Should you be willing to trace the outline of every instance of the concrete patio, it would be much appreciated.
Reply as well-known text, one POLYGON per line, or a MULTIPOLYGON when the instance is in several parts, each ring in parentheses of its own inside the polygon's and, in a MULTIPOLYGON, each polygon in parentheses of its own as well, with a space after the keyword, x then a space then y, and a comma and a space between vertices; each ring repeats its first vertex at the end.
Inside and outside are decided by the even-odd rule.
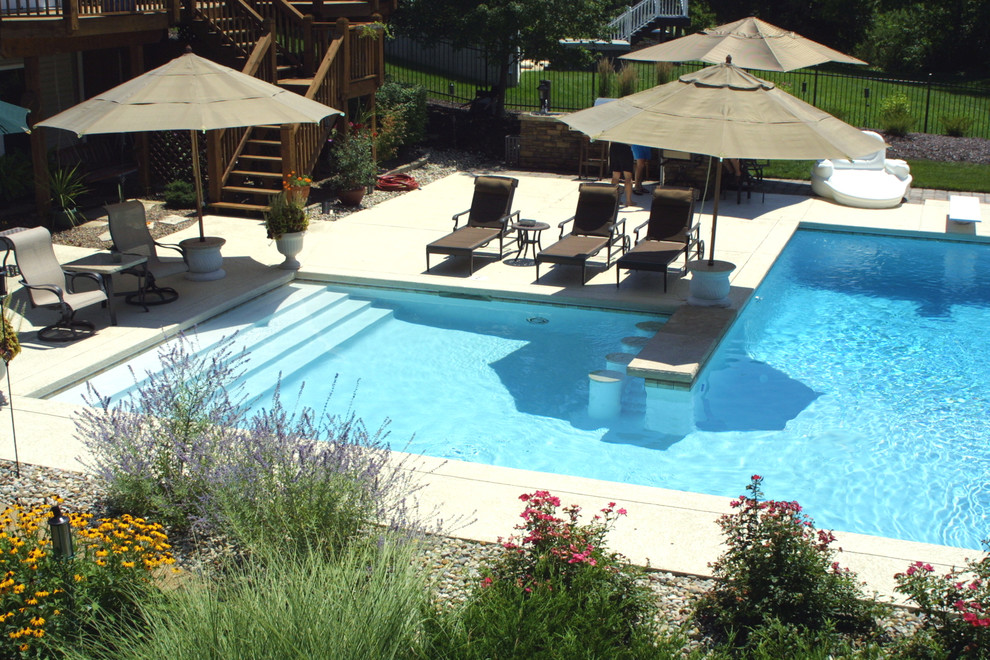
MULTIPOLYGON (((434 268, 427 274, 424 245, 452 230, 451 215, 469 207, 473 175, 462 172, 337 221, 312 223, 299 258, 304 266, 296 275, 273 267, 282 260, 259 220, 207 216, 206 233, 224 237, 224 280, 194 283, 178 276, 162 281, 180 291, 179 301, 145 311, 118 301, 118 326, 108 326, 106 314, 94 307, 79 314, 98 323, 96 336, 67 345, 46 345, 34 340, 33 331, 56 318, 53 311, 31 311, 21 330, 25 351, 10 365, 10 381, 20 461, 77 470, 83 449, 74 435, 73 406, 42 398, 127 358, 199 322, 298 277, 307 280, 399 286, 425 290, 456 290, 487 296, 668 313, 686 304, 688 280, 671 276, 669 290, 663 294, 661 275, 645 273, 626 275, 617 290, 614 270, 597 270, 585 286, 580 285, 580 268, 544 268, 537 284, 534 267, 481 259, 472 275, 465 260, 433 258, 434 268)), ((591 511, 612 500, 630 510, 611 536, 611 546, 637 562, 676 572, 705 574, 720 551, 716 517, 729 509, 726 498, 432 458, 409 457, 427 485, 419 494, 424 507, 437 508, 446 520, 460 517, 472 521, 454 532, 459 537, 488 541, 510 533, 519 516, 518 494, 542 487, 591 511)), ((733 310, 744 305, 798 225, 855 227, 885 232, 918 232, 942 237, 948 232, 976 240, 990 241, 990 206, 982 205, 984 224, 947 225, 947 200, 929 199, 887 210, 853 209, 815 198, 771 193, 737 203, 732 192, 720 204, 716 258, 734 263, 730 299, 733 310)), ((893 574, 917 559, 945 568, 962 563, 973 551, 840 532, 841 560, 885 596, 893 594, 893 574)), ((578 192, 575 178, 526 172, 507 172, 520 179, 514 206, 523 216, 551 224, 542 237, 544 247, 558 238, 557 223, 573 214, 578 192)), ((647 219, 649 197, 639 196, 640 207, 623 208, 627 234, 647 219)), ((9 415, 0 410, 0 458, 14 459, 9 415)), ((88 250, 55 246, 62 263, 88 254, 88 250)), ((702 215, 702 236, 709 242, 711 202, 702 215)), ((166 239, 172 243, 197 234, 194 226, 166 239)), ((135 286, 125 278, 116 284, 117 291, 135 286)))

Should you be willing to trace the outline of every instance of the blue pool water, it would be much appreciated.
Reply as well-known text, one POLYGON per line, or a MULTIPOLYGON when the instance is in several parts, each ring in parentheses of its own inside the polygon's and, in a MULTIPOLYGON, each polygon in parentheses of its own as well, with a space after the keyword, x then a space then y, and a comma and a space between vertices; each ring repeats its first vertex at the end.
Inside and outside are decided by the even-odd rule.
MULTIPOLYGON (((604 355, 623 350, 620 341, 649 316, 525 304, 294 284, 199 327, 203 347, 237 328, 253 353, 249 389, 264 401, 281 370, 286 394, 306 382, 304 403, 321 408, 329 384, 337 375, 337 405, 345 406, 356 386, 355 410, 373 427, 389 418, 393 446, 428 455, 727 496, 740 495, 751 474, 763 474, 768 496, 799 500, 822 527, 975 548, 988 533, 990 440, 990 245, 799 230, 790 242, 684 401, 693 411, 693 431, 678 436, 644 428, 646 396, 633 382, 624 391, 622 416, 601 423, 587 416, 588 371, 604 368, 604 355)), ((119 392, 133 381, 117 369, 93 380, 101 394, 119 392)), ((153 353, 133 361, 138 372, 155 362, 153 353)), ((59 397, 78 400, 79 388, 59 397)))

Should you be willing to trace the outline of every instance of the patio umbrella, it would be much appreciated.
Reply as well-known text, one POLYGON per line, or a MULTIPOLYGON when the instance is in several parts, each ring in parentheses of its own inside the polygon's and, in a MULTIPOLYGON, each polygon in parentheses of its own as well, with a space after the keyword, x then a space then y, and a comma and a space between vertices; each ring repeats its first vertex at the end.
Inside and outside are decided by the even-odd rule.
POLYGON ((78 135, 166 130, 189 130, 192 143, 192 155, 201 242, 205 240, 202 215, 203 197, 199 166, 198 131, 269 124, 316 123, 331 115, 344 113, 333 108, 188 52, 168 63, 139 76, 36 124, 71 131, 78 135))
MULTIPOLYGON (((675 81, 562 117, 563 122, 596 140, 606 140, 709 155, 718 158, 813 159, 859 157, 876 151, 876 142, 858 129, 775 87, 773 83, 754 77, 731 63, 726 62, 681 77, 675 81)), ((709 265, 713 264, 715 240, 722 172, 719 166, 716 177, 711 240, 709 244, 709 265)))
POLYGON ((713 63, 722 63, 728 55, 736 65, 743 68, 776 71, 788 71, 828 62, 863 64, 867 63, 842 53, 790 31, 785 30, 754 17, 750 17, 676 39, 621 56, 621 59, 660 62, 702 61, 713 63))
POLYGON ((27 116, 30 110, 16 105, 0 101, 0 134, 30 133, 27 121, 27 116))

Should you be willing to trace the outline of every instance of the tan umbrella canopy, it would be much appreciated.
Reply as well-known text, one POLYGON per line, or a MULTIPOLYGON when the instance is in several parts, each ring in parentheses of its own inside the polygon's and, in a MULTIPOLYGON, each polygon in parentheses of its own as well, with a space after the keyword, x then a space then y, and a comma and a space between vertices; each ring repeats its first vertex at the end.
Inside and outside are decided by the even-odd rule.
POLYGON ((168 63, 139 76, 36 124, 73 131, 77 135, 168 130, 189 130, 191 135, 193 164, 201 241, 204 237, 202 212, 203 198, 199 167, 197 131, 269 124, 318 123, 328 116, 343 113, 333 108, 188 52, 168 63))
MULTIPOLYGON (((834 158, 856 158, 876 151, 876 142, 856 128, 775 87, 773 83, 755 77, 727 62, 679 77, 676 81, 561 117, 562 121, 594 139, 621 142, 708 155, 719 158, 813 159, 834 158)), ((715 234, 722 173, 719 166, 716 176, 712 231, 709 247, 709 264, 714 261, 715 234)))
POLYGON ((785 30, 754 17, 750 17, 653 46, 621 56, 622 59, 659 62, 703 61, 713 63, 722 63, 728 55, 736 65, 743 68, 773 71, 788 71, 828 62, 863 64, 867 63, 842 53, 790 31, 785 30))

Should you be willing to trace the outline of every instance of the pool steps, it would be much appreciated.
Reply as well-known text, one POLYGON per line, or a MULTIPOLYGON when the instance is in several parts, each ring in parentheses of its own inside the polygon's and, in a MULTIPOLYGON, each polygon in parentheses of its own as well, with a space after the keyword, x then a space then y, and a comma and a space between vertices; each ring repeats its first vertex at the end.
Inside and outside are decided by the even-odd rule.
MULTIPOLYGON (((274 290, 229 311, 219 319, 207 320, 188 333, 197 353, 204 353, 216 347, 222 339, 236 332, 235 350, 245 347, 249 348, 244 377, 263 373, 274 384, 279 371, 289 374, 303 364, 342 344, 363 331, 392 316, 392 310, 372 307, 370 302, 351 299, 347 294, 326 291, 321 287, 294 288, 290 285, 284 289, 274 290), (260 347, 278 345, 277 352, 262 359, 256 358, 260 347), (275 367, 279 360, 283 360, 281 367, 275 367)), ((139 382, 113 395, 115 400, 125 396, 141 385, 146 371, 156 368, 159 362, 157 350, 152 350, 130 360, 139 382)), ((112 371, 95 376, 90 381, 98 391, 118 390, 112 385, 119 382, 119 376, 112 371)), ((57 398, 85 391, 85 384, 64 393, 57 398)))

